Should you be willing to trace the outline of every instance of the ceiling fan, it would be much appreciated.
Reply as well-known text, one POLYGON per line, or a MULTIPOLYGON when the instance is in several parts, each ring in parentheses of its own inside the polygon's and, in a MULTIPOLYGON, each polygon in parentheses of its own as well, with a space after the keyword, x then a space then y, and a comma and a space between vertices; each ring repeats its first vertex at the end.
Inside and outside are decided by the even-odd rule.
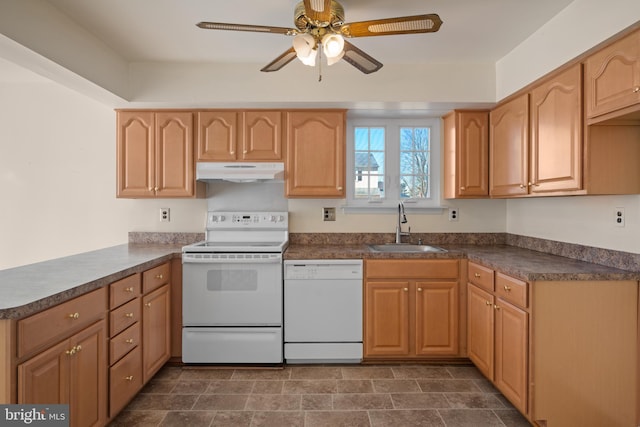
POLYGON ((294 28, 210 22, 201 22, 196 25, 204 29, 241 31, 282 34, 294 37, 292 47, 260 70, 264 72, 278 71, 297 57, 306 65, 314 66, 318 52, 326 56, 328 65, 332 65, 342 59, 366 74, 378 71, 384 65, 343 38, 407 34, 437 32, 443 22, 437 14, 429 14, 345 23, 344 10, 341 4, 334 0, 304 0, 296 5, 294 15, 294 28))

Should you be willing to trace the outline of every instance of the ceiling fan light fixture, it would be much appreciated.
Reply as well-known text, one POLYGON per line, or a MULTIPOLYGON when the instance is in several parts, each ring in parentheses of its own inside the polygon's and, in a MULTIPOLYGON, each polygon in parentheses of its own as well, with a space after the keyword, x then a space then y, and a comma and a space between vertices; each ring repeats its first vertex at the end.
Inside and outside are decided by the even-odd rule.
POLYGON ((344 40, 342 36, 338 34, 332 33, 327 33, 322 39, 322 44, 323 52, 327 58, 329 65, 331 65, 341 59, 344 54, 344 40))
POLYGON ((317 53, 316 39, 310 34, 299 34, 294 37, 293 42, 293 47, 295 51, 298 58, 306 65, 311 66, 315 66, 315 62, 317 53))

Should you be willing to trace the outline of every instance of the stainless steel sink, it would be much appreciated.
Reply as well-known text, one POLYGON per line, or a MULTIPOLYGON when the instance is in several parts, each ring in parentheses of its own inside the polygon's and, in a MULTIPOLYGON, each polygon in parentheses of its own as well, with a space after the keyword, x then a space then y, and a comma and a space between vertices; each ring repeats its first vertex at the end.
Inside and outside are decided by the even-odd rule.
POLYGON ((447 252, 447 250, 439 247, 427 245, 407 244, 402 243, 396 244, 392 243, 388 244, 368 245, 371 250, 375 252, 382 252, 405 253, 442 253, 447 252))

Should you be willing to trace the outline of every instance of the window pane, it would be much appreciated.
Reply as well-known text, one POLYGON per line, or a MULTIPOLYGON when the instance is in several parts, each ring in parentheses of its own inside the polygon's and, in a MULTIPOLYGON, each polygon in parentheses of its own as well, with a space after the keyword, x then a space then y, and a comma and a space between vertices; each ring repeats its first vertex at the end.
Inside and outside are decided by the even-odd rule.
POLYGON ((429 139, 430 135, 429 128, 416 128, 404 127, 400 129, 401 152, 400 155, 400 182, 401 198, 430 198, 430 143, 429 139))
POLYGON ((354 195, 356 199, 378 199, 384 197, 384 160, 385 137, 384 128, 378 127, 355 127, 354 132, 355 155, 354 158, 354 195))

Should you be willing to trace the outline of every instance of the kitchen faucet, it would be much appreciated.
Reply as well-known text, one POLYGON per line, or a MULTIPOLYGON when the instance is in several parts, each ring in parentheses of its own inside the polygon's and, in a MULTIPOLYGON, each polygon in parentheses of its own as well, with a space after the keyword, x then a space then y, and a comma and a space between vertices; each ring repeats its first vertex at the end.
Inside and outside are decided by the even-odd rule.
POLYGON ((395 243, 398 244, 402 243, 402 236, 410 236, 410 225, 407 232, 402 232, 401 224, 407 224, 407 219, 405 213, 405 209, 402 200, 398 205, 398 212, 396 232, 396 236, 395 243))

